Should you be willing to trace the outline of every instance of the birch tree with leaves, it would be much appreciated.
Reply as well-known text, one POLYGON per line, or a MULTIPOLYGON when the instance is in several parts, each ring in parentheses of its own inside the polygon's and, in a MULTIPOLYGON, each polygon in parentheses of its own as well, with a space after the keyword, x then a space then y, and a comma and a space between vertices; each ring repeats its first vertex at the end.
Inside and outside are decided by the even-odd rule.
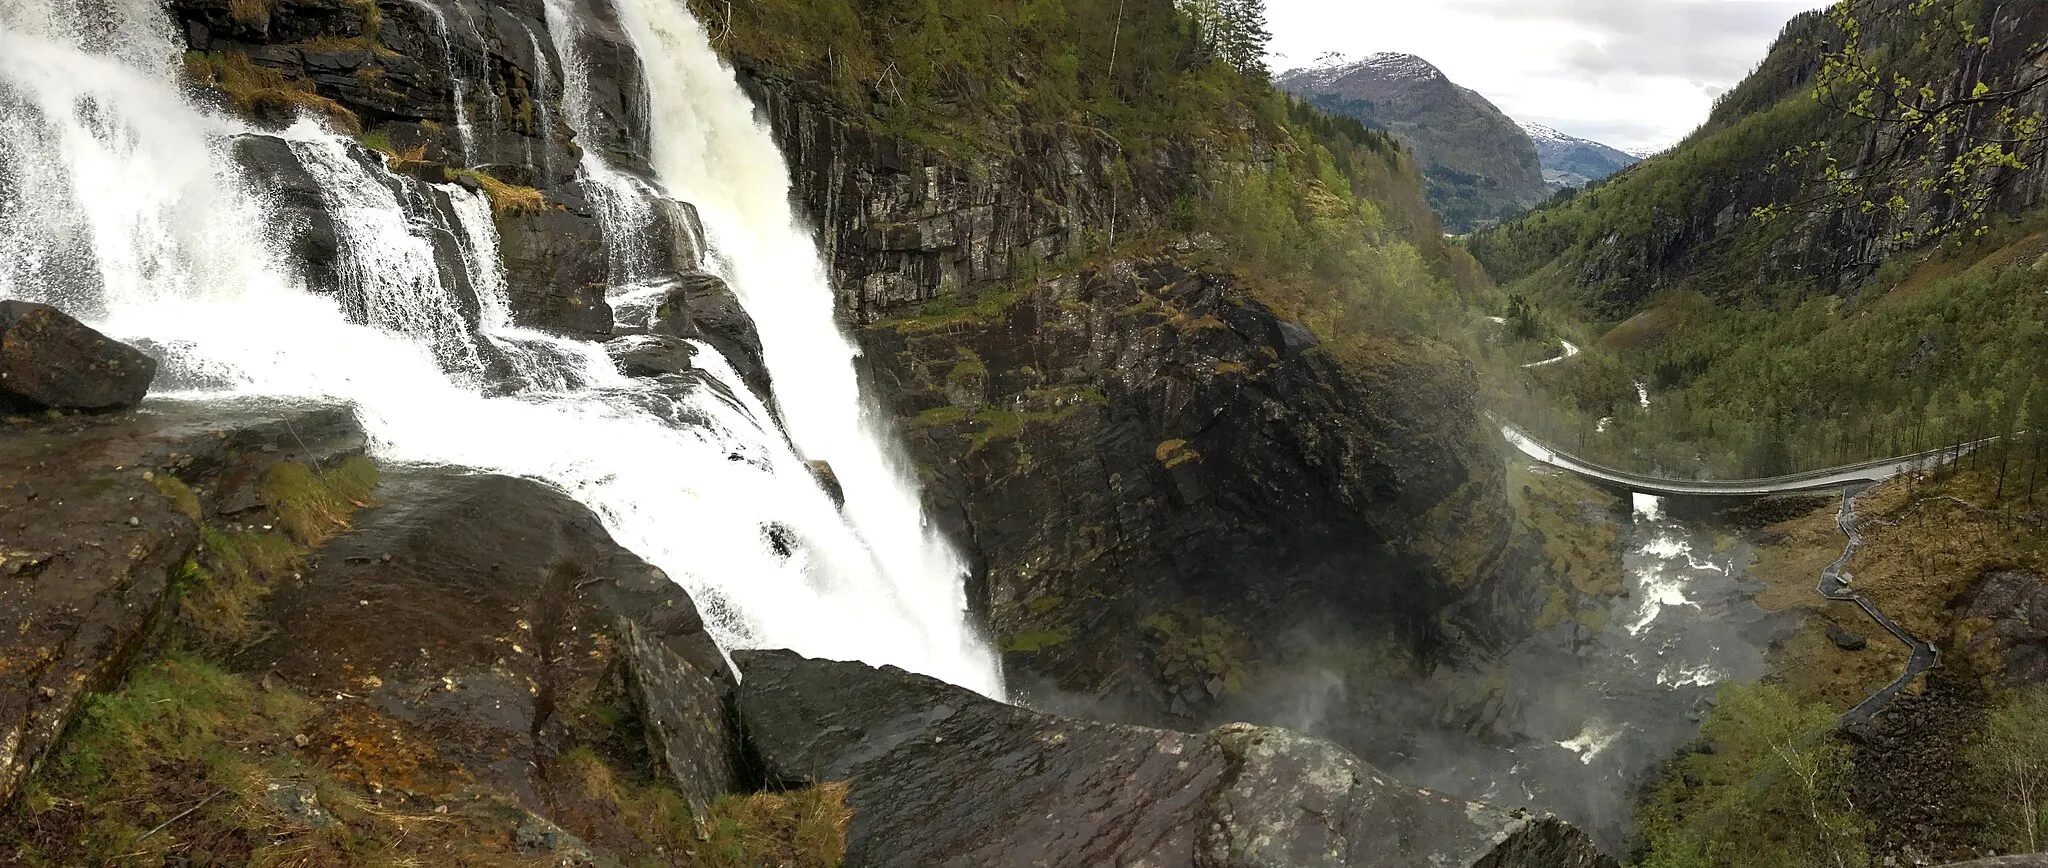
POLYGON ((1813 98, 1847 123, 1845 134, 1823 137, 1789 150, 1775 170, 1801 170, 1817 183, 1817 193, 1802 202, 1758 208, 1755 215, 1769 221, 1787 212, 1888 214, 1896 228, 1891 244, 1902 248, 1940 239, 1983 235, 1995 200, 2024 172, 2048 157, 2048 125, 2036 107, 2048 84, 2048 43, 2001 33, 2002 16, 2028 14, 2027 0, 1840 0, 1825 12, 1832 34, 1816 41, 1819 68, 1812 84, 1813 98))

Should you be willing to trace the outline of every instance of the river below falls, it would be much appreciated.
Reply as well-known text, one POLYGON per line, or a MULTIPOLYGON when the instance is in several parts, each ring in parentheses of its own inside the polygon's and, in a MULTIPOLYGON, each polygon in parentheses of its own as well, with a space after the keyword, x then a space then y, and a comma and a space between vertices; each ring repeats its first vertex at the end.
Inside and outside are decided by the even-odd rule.
POLYGON ((1595 633, 1565 625, 1544 632, 1515 647, 1493 671, 1481 674, 1478 688, 1466 685, 1438 716, 1442 727, 1383 760, 1388 770, 1420 784, 1467 797, 1554 813, 1592 832, 1610 852, 1622 852, 1631 831, 1637 793, 1662 764, 1692 742, 1720 684, 1761 678, 1767 648, 1797 625, 1789 615, 1766 613, 1753 600, 1761 585, 1748 574, 1753 548, 1704 509, 1681 509, 1662 498, 1636 494, 1619 532, 1626 595, 1606 601, 1607 626, 1595 633))

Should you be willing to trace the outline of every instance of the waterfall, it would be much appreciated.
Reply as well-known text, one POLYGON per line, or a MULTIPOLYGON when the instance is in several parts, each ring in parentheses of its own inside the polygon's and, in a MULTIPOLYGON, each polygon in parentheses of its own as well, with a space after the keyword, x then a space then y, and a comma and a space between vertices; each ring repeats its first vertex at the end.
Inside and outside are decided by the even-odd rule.
MULTIPOLYGON (((620 541, 688 589, 722 647, 789 647, 814 656, 899 665, 994 695, 1001 691, 992 660, 967 632, 957 572, 905 570, 899 534, 871 536, 874 516, 852 524, 819 488, 807 467, 802 457, 711 346, 696 347, 703 385, 625 378, 597 345, 514 328, 488 207, 478 195, 393 176, 363 149, 304 120, 281 136, 321 187, 341 241, 343 298, 310 294, 269 237, 271 203, 246 184, 228 146, 250 128, 188 102, 175 84, 176 48, 162 10, 145 0, 98 0, 76 15, 47 0, 0 0, 0 296, 57 303, 118 338, 147 339, 163 354, 167 382, 205 384, 206 392, 351 402, 378 458, 388 464, 451 465, 545 481, 590 507, 620 541)), ((915 509, 889 516, 921 535, 915 509)), ((807 397, 804 375, 779 369, 807 397)), ((878 501, 865 492, 846 514, 878 501)), ((873 474, 847 459, 855 480, 873 474)))
POLYGON ((592 204, 596 207, 606 241, 612 295, 617 296, 652 296, 660 294, 646 285, 652 273, 654 256, 649 241, 656 218, 650 188, 607 163, 590 137, 598 127, 596 112, 591 105, 588 62, 579 44, 583 31, 569 0, 544 0, 546 24, 554 41, 563 79, 562 106, 565 120, 584 137, 580 166, 592 204))
POLYGON ((553 106, 556 96, 552 90, 555 76, 549 57, 535 32, 523 25, 536 68, 536 79, 533 85, 533 99, 538 108, 539 132, 541 142, 539 160, 542 172, 543 185, 553 184, 556 170, 554 158, 557 142, 557 121, 553 106))
MULTIPOLYGON (((429 234, 414 227, 417 219, 365 162, 370 157, 345 149, 341 142, 303 123, 291 143, 292 150, 320 185, 326 211, 333 217, 342 250, 340 283, 345 296, 359 301, 369 325, 408 338, 428 349, 441 368, 458 381, 474 388, 482 386, 486 372, 480 343, 442 277, 437 252, 429 234)), ((417 204, 410 211, 423 212, 425 208, 417 204)))
POLYGON ((650 93, 652 160, 657 176, 670 193, 695 205, 726 277, 757 324, 780 411, 795 444, 807 458, 829 461, 846 491, 846 510, 896 594, 921 610, 916 620, 934 632, 930 640, 996 667, 988 650, 968 627, 961 558, 924 520, 919 493, 884 424, 862 398, 854 365, 857 349, 836 322, 834 293, 816 242, 794 213, 789 169, 773 136, 685 3, 668 0, 621 0, 620 17, 644 65, 650 93))
POLYGON ((431 0, 412 0, 413 5, 433 19, 439 37, 443 54, 444 71, 452 85, 452 99, 464 167, 476 165, 475 136, 467 101, 467 84, 460 72, 458 59, 450 33, 446 14, 431 0))

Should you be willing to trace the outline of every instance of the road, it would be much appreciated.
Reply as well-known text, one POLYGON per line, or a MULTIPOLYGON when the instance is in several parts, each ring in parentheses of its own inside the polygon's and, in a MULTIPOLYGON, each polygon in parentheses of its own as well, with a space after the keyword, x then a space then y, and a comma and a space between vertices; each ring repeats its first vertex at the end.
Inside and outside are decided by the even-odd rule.
POLYGON ((1561 355, 1537 362, 1520 366, 1525 369, 1543 367, 1558 363, 1573 358, 1582 352, 1579 347, 1566 340, 1560 340, 1561 348, 1561 355))

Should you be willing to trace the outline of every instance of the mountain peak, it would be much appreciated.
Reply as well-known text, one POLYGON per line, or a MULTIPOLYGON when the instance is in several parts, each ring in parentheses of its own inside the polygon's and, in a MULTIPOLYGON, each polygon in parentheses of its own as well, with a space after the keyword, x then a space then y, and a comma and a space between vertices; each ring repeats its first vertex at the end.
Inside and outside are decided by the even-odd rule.
POLYGON ((1581 140, 1542 124, 1532 122, 1522 121, 1518 124, 1533 140, 1539 143, 1554 142, 1563 143, 1581 140))
POLYGON ((1281 78, 1303 82, 1315 88, 1327 87, 1342 79, 1363 71, 1368 71, 1381 78, 1399 81, 1417 81, 1448 80, 1443 72, 1425 59, 1415 55, 1395 52, 1383 52, 1356 58, 1336 52, 1329 52, 1319 56, 1311 65, 1285 73, 1281 78))
POLYGON ((1565 133, 1543 124, 1521 121, 1519 125, 1535 144, 1543 167, 1545 180, 1553 190, 1583 186, 1592 181, 1604 178, 1639 161, 1644 156, 1624 151, 1604 144, 1565 133))

